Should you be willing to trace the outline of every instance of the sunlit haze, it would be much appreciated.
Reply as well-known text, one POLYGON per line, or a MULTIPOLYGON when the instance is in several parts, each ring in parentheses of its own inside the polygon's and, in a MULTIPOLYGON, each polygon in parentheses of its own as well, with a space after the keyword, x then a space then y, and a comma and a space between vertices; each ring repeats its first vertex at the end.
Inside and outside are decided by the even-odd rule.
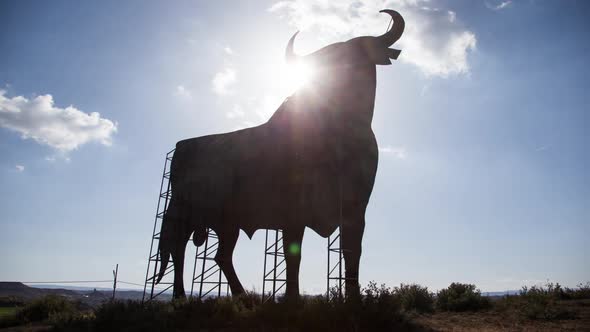
MULTIPOLYGON (((367 210, 359 281, 365 286, 370 280, 394 286, 404 283, 420 283, 435 291, 456 281, 474 283, 483 291, 502 291, 552 280, 570 286, 590 280, 590 154, 589 27, 590 2, 512 1, 487 0, 467 1, 325 1, 321 0, 253 1, 108 1, 92 2, 58 1, 0 1, 0 211, 0 280, 26 281, 103 280, 112 278, 112 270, 118 262, 120 279, 143 285, 165 154, 180 140, 231 131, 263 124, 290 94, 319 78, 314 69, 302 63, 286 64, 285 51, 289 38, 299 29, 294 52, 304 56, 330 44, 361 36, 378 36, 386 31, 391 18, 378 10, 391 7, 402 14, 407 24, 403 36, 392 47, 402 51, 392 65, 377 65, 377 89, 372 127, 379 146, 379 164, 374 188, 367 210)), ((301 292, 316 294, 326 292, 326 240, 307 228, 301 248, 301 292)), ((234 257, 236 271, 246 289, 262 289, 264 231, 257 231, 251 240, 241 231, 234 257)), ((185 281, 192 279, 194 244, 188 243, 185 281)), ((100 283, 82 286, 111 287, 100 283)))

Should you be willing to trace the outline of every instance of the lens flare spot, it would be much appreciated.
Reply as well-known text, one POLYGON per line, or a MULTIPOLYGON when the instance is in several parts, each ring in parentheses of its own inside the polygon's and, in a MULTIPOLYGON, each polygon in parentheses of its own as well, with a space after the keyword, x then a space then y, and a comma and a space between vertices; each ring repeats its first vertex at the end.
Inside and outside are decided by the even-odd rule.
POLYGON ((295 243, 290 243, 288 247, 288 252, 292 255, 296 255, 300 254, 301 250, 300 244, 293 242, 295 243))

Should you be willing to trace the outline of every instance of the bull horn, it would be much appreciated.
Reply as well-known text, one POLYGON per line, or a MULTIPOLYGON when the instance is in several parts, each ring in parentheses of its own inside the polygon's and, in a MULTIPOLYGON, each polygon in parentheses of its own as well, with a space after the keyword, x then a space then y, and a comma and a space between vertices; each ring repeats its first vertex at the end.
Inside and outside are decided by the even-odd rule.
POLYGON ((285 54, 286 60, 287 62, 291 62, 297 59, 298 56, 295 54, 293 48, 295 37, 298 35, 299 31, 297 31, 290 39, 287 46, 285 54))
POLYGON ((391 45, 397 41, 401 36, 404 30, 405 26, 405 22, 402 16, 397 11, 389 9, 379 11, 382 13, 386 13, 390 15, 394 21, 391 29, 384 34, 378 37, 377 38, 387 47, 391 45))

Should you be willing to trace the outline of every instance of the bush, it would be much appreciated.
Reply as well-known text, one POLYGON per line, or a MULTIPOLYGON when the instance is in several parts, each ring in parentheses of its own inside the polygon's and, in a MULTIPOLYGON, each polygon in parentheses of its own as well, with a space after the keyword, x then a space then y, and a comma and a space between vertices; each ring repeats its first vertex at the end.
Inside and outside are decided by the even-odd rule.
POLYGON ((481 292, 472 284, 453 283, 448 287, 437 292, 436 302, 437 308, 444 311, 454 311, 458 312, 467 311, 476 311, 489 308, 492 305, 489 299, 481 296, 481 292))
POLYGON ((562 299, 567 299, 565 300, 573 299, 577 300, 586 299, 590 299, 590 282, 586 282, 586 284, 581 283, 576 286, 578 287, 573 289, 569 288, 565 288, 563 292, 562 299))
POLYGON ((92 331, 164 331, 191 330, 243 330, 252 331, 263 330, 270 331, 287 329, 297 331, 323 331, 340 330, 345 331, 364 330, 407 330, 412 328, 401 312, 401 306, 397 294, 383 285, 379 288, 372 282, 358 301, 333 302, 327 301, 325 296, 308 296, 295 303, 275 302, 260 303, 260 295, 250 294, 237 297, 210 298, 203 300, 174 301, 169 303, 153 302, 143 304, 133 301, 116 301, 103 304, 95 312, 95 319, 91 321, 85 330, 92 331))
POLYGON ((520 296, 522 303, 520 307, 520 312, 529 319, 542 319, 546 320, 567 319, 574 318, 574 313, 562 307, 558 306, 557 300, 565 297, 563 288, 559 284, 547 283, 545 287, 539 286, 533 286, 529 288, 525 286, 520 290, 520 296))
POLYGON ((77 302, 73 302, 62 296, 54 295, 48 295, 32 301, 26 305, 16 313, 16 320, 22 323, 49 321, 55 323, 65 320, 70 320, 80 315, 81 308, 81 304, 77 302))
POLYGON ((396 287, 394 290, 395 294, 399 297, 400 304, 404 311, 413 311, 423 313, 429 313, 434 311, 434 297, 432 293, 428 291, 428 288, 421 286, 417 284, 401 284, 400 287, 396 287))
POLYGON ((21 298, 13 296, 2 296, 4 297, 0 297, 0 307, 14 307, 23 306, 24 302, 21 298))
POLYGON ((355 314, 365 318, 361 320, 374 324, 370 327, 386 328, 398 321, 401 315, 401 303, 398 295, 392 289, 387 287, 383 283, 379 288, 375 282, 371 281, 366 288, 363 289, 359 308, 354 307, 355 302, 350 300, 345 308, 349 311, 348 316, 355 316, 355 314))

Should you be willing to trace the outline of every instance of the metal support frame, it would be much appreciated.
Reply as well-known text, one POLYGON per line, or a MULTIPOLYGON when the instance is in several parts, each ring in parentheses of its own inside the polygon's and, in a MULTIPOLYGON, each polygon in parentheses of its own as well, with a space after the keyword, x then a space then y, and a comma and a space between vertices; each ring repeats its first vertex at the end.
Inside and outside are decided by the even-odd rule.
MULTIPOLYGON (((162 280, 157 286, 156 283, 158 275, 159 264, 161 264, 161 258, 159 254, 160 237, 163 219, 171 198, 170 166, 175 149, 169 151, 166 155, 158 200, 151 241, 144 287, 142 302, 148 302, 154 299, 173 288, 173 281, 174 261, 170 259, 162 280)), ((218 238, 212 230, 207 229, 207 237, 205 245, 196 249, 191 290, 191 296, 197 283, 199 292, 198 296, 200 299, 212 292, 213 290, 218 289, 217 296, 221 296, 222 292, 222 285, 227 284, 221 271, 213 259, 216 250, 218 245, 218 238), (201 269, 199 275, 196 275, 199 262, 201 269), (211 277, 218 272, 216 281, 211 277), (203 286, 211 287, 203 292, 203 286)), ((229 295, 229 286, 226 289, 226 295, 229 295)))
MULTIPOLYGON (((150 301, 173 287, 173 282, 167 279, 160 282, 159 284, 165 287, 162 289, 156 289, 156 283, 158 272, 158 267, 161 261, 159 253, 160 236, 163 218, 171 197, 170 184, 170 164, 174 151, 174 149, 166 154, 165 162, 158 199, 157 208, 153 229, 153 233, 150 246, 150 251, 148 260, 147 269, 142 302, 146 301, 147 294, 147 301, 150 301), (153 262, 153 272, 150 277, 150 268, 153 262)), ((171 260, 164 275, 167 276, 174 270, 174 262, 171 260)))
POLYGON ((221 297, 224 284, 225 286, 225 295, 230 295, 229 284, 225 278, 221 269, 215 261, 215 255, 219 247, 219 241, 218 237, 213 230, 207 228, 207 237, 203 246, 197 248, 195 259, 191 288, 191 296, 196 297, 200 300, 209 295, 214 295, 216 290, 217 297, 221 297), (200 272, 197 276, 197 268, 200 267, 200 272), (198 293, 196 295, 195 292, 198 288, 198 293), (195 284, 199 287, 195 289, 195 284))
POLYGON ((283 250, 284 244, 282 230, 268 230, 267 228, 265 235, 264 273, 263 276, 262 299, 263 303, 271 300, 275 303, 277 294, 286 286, 286 262, 283 250), (270 286, 267 292, 267 283, 270 286))
POLYGON ((345 280, 345 277, 343 277, 344 259, 343 255, 344 251, 342 247, 341 227, 339 227, 332 235, 328 237, 328 243, 327 250, 328 248, 327 261, 327 297, 328 301, 342 301, 343 297, 343 288, 345 280))

